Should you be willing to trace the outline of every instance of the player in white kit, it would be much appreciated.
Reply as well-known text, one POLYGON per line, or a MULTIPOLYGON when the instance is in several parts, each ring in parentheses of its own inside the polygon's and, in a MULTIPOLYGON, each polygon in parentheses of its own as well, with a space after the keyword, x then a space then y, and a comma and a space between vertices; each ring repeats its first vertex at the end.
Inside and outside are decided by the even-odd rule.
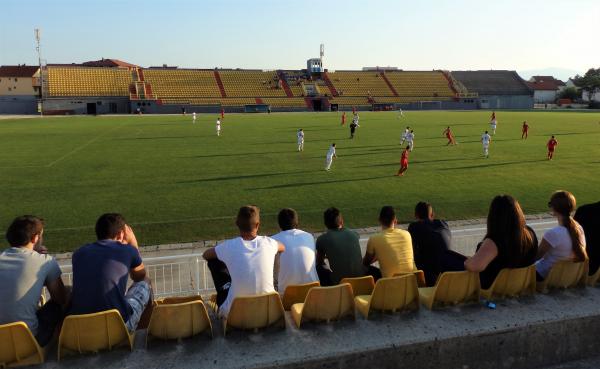
POLYGON ((497 124, 497 120, 495 112, 493 112, 491 117, 490 124, 491 130, 493 135, 494 134, 495 136, 497 124))
POLYGON ((489 156, 489 146, 491 142, 491 137, 488 133, 488 131, 484 131, 486 132, 482 135, 481 140, 483 147, 483 152, 485 157, 488 158, 489 156))
POLYGON ((196 112, 193 112, 192 116, 193 124, 197 123, 196 122, 196 112))
POLYGON ((217 136, 220 136, 221 128, 221 121, 219 117, 216 122, 216 130, 217 136))
POLYGON ((408 133, 410 133, 410 128, 411 127, 407 126, 402 135, 402 139, 401 140, 400 145, 403 145, 406 140, 408 133))
POLYGON ((297 138, 298 152, 303 151, 304 147, 304 133, 302 128, 298 130, 297 134, 297 138))
POLYGON ((335 146, 336 148, 336 144, 334 142, 330 147, 327 153, 326 158, 326 163, 325 170, 328 171, 329 171, 332 164, 334 158, 337 158, 336 151, 335 146))
POLYGON ((410 148, 409 152, 410 151, 412 151, 414 147, 414 132, 413 130, 409 130, 411 131, 406 134, 406 141, 408 144, 410 148))

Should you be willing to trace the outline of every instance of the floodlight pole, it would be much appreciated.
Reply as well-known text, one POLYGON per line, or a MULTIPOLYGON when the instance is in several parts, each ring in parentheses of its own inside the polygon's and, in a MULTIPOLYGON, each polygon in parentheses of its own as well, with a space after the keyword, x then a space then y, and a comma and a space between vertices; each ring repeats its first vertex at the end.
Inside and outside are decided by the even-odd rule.
POLYGON ((39 105, 40 109, 40 115, 43 116, 43 100, 44 82, 42 65, 41 48, 40 44, 41 36, 41 32, 39 28, 35 28, 34 32, 36 43, 36 49, 38 56, 38 61, 40 77, 40 95, 39 93, 40 99, 39 105))

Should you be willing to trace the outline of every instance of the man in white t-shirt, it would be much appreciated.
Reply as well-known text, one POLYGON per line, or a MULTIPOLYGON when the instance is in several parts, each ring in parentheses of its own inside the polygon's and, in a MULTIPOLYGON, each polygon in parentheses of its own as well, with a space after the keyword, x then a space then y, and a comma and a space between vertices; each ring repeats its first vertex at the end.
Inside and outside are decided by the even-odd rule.
POLYGON ((217 136, 220 136, 221 128, 221 121, 219 117, 216 122, 216 130, 217 136))
POLYGON ((197 123, 196 122, 196 112, 193 112, 192 115, 193 124, 197 123))
POLYGON ((304 133, 302 128, 300 129, 299 129, 297 133, 297 137, 298 151, 303 151, 304 147, 304 133))
POLYGON ((325 170, 328 171, 329 171, 333 161, 333 158, 337 158, 336 151, 336 145, 334 142, 329 148, 329 149, 326 155, 326 163, 325 170))
POLYGON ((407 138, 407 136, 410 132, 410 128, 411 127, 407 126, 402 134, 402 136, 401 140, 400 145, 403 145, 407 138))
POLYGON ((218 313, 220 317, 227 317, 233 301, 237 296, 257 295, 275 292, 273 275, 275 258, 278 253, 285 251, 285 246, 272 238, 258 235, 258 231, 260 223, 260 209, 255 206, 244 206, 239 209, 236 222, 240 233, 239 237, 223 241, 216 246, 204 252, 203 257, 207 260, 217 292, 217 305, 219 305, 218 313))
POLYGON ((489 157, 489 146, 491 142, 491 137, 488 133, 488 131, 484 131, 486 132, 482 135, 481 140, 482 143, 484 156, 487 158, 489 157))
POLYGON ((278 283, 278 291, 283 294, 287 286, 297 284, 302 284, 319 281, 316 269, 316 250, 314 237, 310 233, 297 229, 298 225, 298 215, 296 211, 289 208, 285 208, 280 211, 278 215, 278 221, 281 232, 271 237, 285 246, 286 252, 281 254, 279 262, 278 283))
POLYGON ((414 146, 414 130, 409 130, 411 131, 406 134, 406 141, 408 144, 410 148, 409 152, 410 150, 412 153, 414 146))

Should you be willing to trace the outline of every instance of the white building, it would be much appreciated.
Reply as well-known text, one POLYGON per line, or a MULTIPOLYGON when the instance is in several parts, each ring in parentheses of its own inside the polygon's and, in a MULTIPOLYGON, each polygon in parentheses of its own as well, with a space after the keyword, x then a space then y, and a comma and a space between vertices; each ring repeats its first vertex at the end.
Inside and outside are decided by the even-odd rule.
POLYGON ((550 76, 534 76, 529 79, 527 84, 534 92, 534 103, 538 104, 553 103, 558 99, 558 93, 565 87, 565 83, 550 76))

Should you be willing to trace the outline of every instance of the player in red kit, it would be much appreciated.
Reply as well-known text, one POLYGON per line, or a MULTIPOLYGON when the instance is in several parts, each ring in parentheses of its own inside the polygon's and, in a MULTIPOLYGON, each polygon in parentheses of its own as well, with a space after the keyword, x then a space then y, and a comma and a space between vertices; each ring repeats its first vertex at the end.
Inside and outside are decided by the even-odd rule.
POLYGON ((345 125, 346 121, 346 114, 344 111, 341 118, 341 124, 342 126, 345 125))
POLYGON ((408 158, 410 150, 410 146, 407 146, 403 151, 401 157, 400 164, 400 168, 396 176, 403 176, 406 171, 408 168, 408 158))
POLYGON ((527 139, 528 135, 528 132, 529 126, 526 120, 525 122, 524 120, 522 128, 522 139, 527 139))
POLYGON ((443 135, 445 135, 448 140, 447 146, 448 145, 453 144, 451 145, 456 145, 456 141, 455 140, 452 132, 450 128, 450 126, 449 126, 443 131, 443 135))
POLYGON ((552 160, 555 149, 555 148, 558 144, 558 141, 556 140, 554 135, 553 135, 547 144, 548 151, 547 156, 548 160, 552 160))
POLYGON ((221 108, 221 113, 220 111, 221 115, 221 119, 224 119, 224 108, 221 108))

